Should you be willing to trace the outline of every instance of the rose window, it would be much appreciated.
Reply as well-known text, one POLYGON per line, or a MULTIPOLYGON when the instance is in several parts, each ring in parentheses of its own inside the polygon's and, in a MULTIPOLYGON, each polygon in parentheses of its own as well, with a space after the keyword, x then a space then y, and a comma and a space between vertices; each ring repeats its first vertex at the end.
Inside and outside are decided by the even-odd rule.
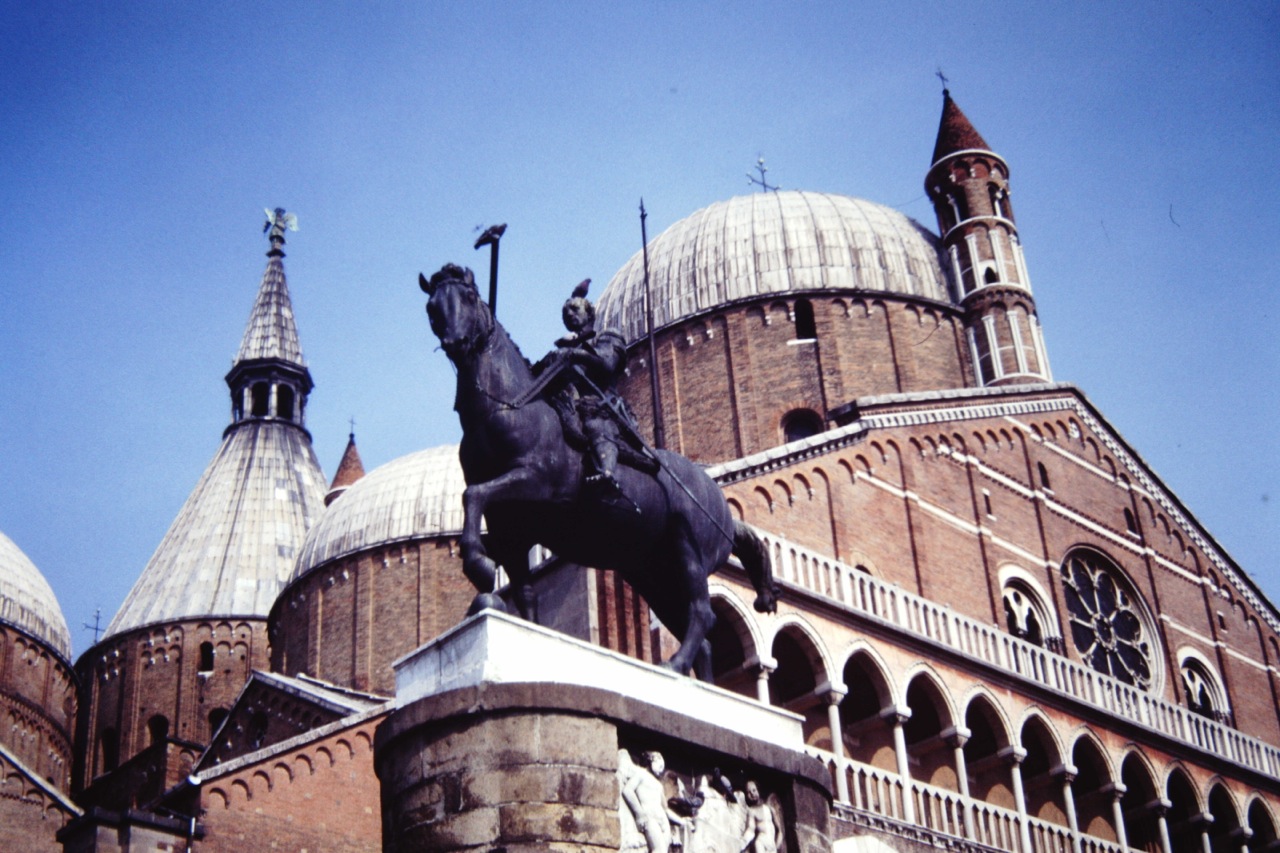
POLYGON ((1086 552, 1070 556, 1061 569, 1073 643, 1087 664, 1095 670, 1144 689, 1150 688, 1152 681, 1152 650, 1134 597, 1109 566, 1098 556, 1086 552))

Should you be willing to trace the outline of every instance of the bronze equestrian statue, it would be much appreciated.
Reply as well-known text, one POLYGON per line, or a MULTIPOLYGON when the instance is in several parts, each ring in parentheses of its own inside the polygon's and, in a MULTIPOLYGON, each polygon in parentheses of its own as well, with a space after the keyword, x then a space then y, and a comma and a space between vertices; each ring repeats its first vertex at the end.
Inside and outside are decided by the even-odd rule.
POLYGON ((463 431, 459 457, 467 486, 463 494, 464 522, 460 545, 464 573, 482 594, 493 591, 497 564, 506 569, 521 616, 534 618, 528 551, 535 543, 576 564, 618 571, 644 599, 662 622, 682 643, 667 665, 681 674, 694 669, 701 680, 711 681, 711 654, 707 636, 715 621, 708 592, 708 576, 734 554, 739 557, 756 591, 755 608, 762 613, 775 611, 777 593, 766 548, 750 528, 733 518, 719 488, 701 469, 682 456, 662 450, 648 451, 658 463, 657 473, 646 473, 629 464, 618 464, 613 474, 626 501, 604 499, 583 482, 595 467, 566 442, 559 414, 538 392, 533 369, 481 299, 471 271, 448 263, 429 279, 419 275, 431 328, 458 372, 455 405, 463 431), (481 519, 489 532, 482 540, 481 519))

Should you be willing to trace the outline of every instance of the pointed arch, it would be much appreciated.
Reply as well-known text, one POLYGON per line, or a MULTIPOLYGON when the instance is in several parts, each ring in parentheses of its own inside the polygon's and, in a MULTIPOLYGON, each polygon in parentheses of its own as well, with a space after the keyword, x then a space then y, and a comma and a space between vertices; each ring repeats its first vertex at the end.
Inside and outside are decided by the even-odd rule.
POLYGON ((812 746, 831 745, 825 698, 820 692, 828 689, 833 682, 828 661, 817 633, 802 620, 793 617, 782 622, 774 633, 770 646, 771 657, 777 662, 777 668, 769 678, 769 691, 772 704, 802 715, 805 742, 812 746))
POLYGON ((920 781, 952 791, 959 791, 959 781, 947 741, 955 731, 955 710, 950 697, 941 680, 928 666, 920 665, 908 678, 905 693, 905 703, 911 713, 904 726, 904 733, 912 776, 920 781))
POLYGON ((1017 806, 1008 765, 1012 740, 1010 723, 999 703, 984 686, 973 690, 964 705, 964 725, 971 733, 963 746, 971 796, 984 801, 1012 810, 1017 806))
POLYGON ((707 638, 711 644, 713 681, 715 685, 750 698, 756 698, 761 644, 758 629, 754 620, 738 597, 721 584, 713 584, 710 591, 712 609, 717 620, 707 638))
POLYGON ((1170 803, 1167 819, 1171 843, 1172 853, 1198 853, 1202 850, 1200 838, 1205 810, 1189 774, 1179 765, 1174 765, 1168 774, 1165 789, 1165 797, 1170 803))
POLYGON ((1037 709, 1030 709, 1025 715, 1019 730, 1018 741, 1027 753, 1022 765, 1022 774, 1028 814, 1063 826, 1067 825, 1067 815, 1060 785, 1058 780, 1065 767, 1064 752, 1057 733, 1046 717, 1037 709))
POLYGON ((875 649, 864 641, 860 641, 847 651, 841 679, 849 688, 839 707, 845 750, 846 754, 858 761, 895 773, 897 765, 892 729, 884 717, 894 706, 895 691, 889 675, 892 671, 875 649))
POLYGON ((1242 826, 1239 810, 1234 797, 1220 779, 1211 785, 1208 796, 1208 810, 1213 819, 1208 828, 1211 853, 1239 853, 1241 845, 1240 832, 1242 826))
POLYGON ((1082 832, 1111 841, 1118 841, 1119 837, 1112 808, 1111 795, 1116 779, 1114 770, 1100 741, 1092 731, 1084 729, 1077 736, 1072 747, 1071 763, 1076 769, 1077 774, 1072 786, 1077 813, 1078 827, 1082 832))
POLYGON ((1162 807, 1162 795, 1157 791, 1155 770, 1137 745, 1130 744, 1121 762, 1121 782, 1126 788, 1123 801, 1124 820, 1130 848, 1148 853, 1163 853, 1159 827, 1159 814, 1162 807))

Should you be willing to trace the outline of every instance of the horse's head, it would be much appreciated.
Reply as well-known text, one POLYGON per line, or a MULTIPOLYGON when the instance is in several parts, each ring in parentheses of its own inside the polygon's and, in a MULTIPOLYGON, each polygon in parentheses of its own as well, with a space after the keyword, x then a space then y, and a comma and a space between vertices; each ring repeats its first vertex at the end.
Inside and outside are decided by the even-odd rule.
POLYGON ((420 288, 430 296, 426 308, 432 330, 440 340, 442 349, 453 360, 482 348, 494 331, 494 320, 487 306, 482 302, 471 270, 449 263, 427 279, 420 273, 420 288))

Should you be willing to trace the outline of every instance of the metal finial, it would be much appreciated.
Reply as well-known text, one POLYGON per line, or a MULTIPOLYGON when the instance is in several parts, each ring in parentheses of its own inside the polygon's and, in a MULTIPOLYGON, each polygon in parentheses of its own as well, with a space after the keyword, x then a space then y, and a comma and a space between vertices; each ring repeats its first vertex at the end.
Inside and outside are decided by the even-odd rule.
POLYGON ((759 156, 755 167, 759 175, 754 177, 750 172, 746 173, 749 180, 749 185, 760 187, 762 192, 769 191, 775 192, 781 188, 776 185, 771 185, 766 181, 765 176, 768 170, 765 166, 763 157, 759 156))
POLYGON ((263 228, 263 233, 268 233, 268 237, 273 245, 285 242, 284 233, 286 229, 294 232, 298 231, 296 215, 288 212, 282 208, 278 207, 273 210, 265 207, 266 221, 263 228))
POLYGON ((949 85, 949 80, 945 75, 940 67, 938 67, 935 74, 942 83, 944 96, 949 94, 948 83, 949 85))

